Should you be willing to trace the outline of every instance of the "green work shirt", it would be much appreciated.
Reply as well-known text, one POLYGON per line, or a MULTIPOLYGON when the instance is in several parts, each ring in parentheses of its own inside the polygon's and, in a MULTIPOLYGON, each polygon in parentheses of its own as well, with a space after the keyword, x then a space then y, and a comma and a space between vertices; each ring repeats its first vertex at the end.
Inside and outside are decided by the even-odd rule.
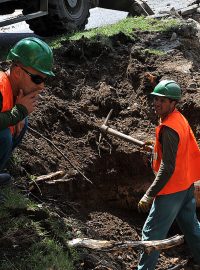
MULTIPOLYGON (((16 104, 11 110, 4 112, 0 112, 0 127, 0 131, 5 129, 9 127, 10 126, 16 125, 17 123, 21 121, 26 117, 28 116, 28 112, 25 106, 24 106, 20 104, 16 104)), ((2 96, 0 92, 0 111, 2 110, 3 97, 2 96)))

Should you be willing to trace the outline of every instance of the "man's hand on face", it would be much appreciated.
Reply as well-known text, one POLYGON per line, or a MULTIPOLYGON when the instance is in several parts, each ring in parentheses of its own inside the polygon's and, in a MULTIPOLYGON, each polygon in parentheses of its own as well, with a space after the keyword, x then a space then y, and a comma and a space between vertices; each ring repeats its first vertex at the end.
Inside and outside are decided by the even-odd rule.
POLYGON ((37 102, 38 96, 41 91, 42 90, 37 90, 26 95, 23 94, 23 90, 21 89, 19 92, 19 94, 16 100, 16 104, 20 104, 27 108, 28 114, 29 114, 34 111, 37 104, 37 102))
POLYGON ((25 124, 25 120, 23 120, 19 122, 15 125, 15 136, 19 136, 19 135, 21 132, 25 124))
POLYGON ((149 196, 145 194, 144 195, 140 201, 139 200, 138 207, 138 211, 141 212, 145 213, 149 211, 151 207, 152 203, 154 199, 154 198, 149 196))

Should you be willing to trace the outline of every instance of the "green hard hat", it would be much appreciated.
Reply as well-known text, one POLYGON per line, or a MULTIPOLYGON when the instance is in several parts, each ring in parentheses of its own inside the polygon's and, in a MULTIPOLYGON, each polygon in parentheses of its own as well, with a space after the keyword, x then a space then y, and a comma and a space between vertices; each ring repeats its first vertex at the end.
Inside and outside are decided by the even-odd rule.
POLYGON ((152 95, 158 96, 165 97, 175 100, 177 100, 181 99, 181 90, 180 86, 174 81, 172 80, 161 80, 156 86, 151 94, 152 95))
POLYGON ((52 73, 53 59, 53 54, 51 48, 43 41, 37 38, 33 37, 29 37, 21 40, 11 49, 7 57, 8 60, 18 61, 24 65, 24 66, 31 67, 38 71, 50 76, 55 76, 53 72, 52 73))

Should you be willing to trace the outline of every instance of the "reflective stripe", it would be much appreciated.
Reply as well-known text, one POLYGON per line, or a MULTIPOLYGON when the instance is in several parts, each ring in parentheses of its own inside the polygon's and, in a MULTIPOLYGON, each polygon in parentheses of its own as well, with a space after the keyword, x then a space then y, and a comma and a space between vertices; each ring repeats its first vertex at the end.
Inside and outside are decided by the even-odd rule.
POLYGON ((153 154, 153 160, 157 160, 158 158, 158 154, 159 153, 155 152, 153 154))

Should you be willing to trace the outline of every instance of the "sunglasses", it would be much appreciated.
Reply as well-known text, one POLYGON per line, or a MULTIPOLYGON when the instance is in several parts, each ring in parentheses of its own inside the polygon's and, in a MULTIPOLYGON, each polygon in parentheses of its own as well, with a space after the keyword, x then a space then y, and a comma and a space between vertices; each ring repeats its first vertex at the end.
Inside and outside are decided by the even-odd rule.
POLYGON ((46 83, 45 82, 47 78, 43 78, 42 76, 30 73, 30 72, 20 66, 21 69, 29 75, 33 83, 37 84, 38 85, 42 83, 46 83))

